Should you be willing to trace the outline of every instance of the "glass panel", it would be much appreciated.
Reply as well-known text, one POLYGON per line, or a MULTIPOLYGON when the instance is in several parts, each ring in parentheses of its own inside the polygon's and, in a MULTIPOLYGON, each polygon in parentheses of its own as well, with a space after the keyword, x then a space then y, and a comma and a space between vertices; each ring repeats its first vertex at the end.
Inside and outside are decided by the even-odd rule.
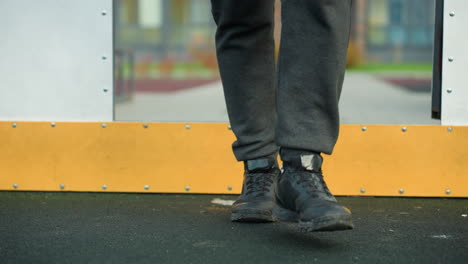
MULTIPOLYGON (((116 120, 127 121, 202 122, 228 122, 221 83, 219 77, 214 46, 215 25, 212 19, 210 1, 186 0, 117 0, 116 7, 116 120)), ((439 120, 431 120, 431 79, 434 18, 434 0, 354 0, 352 32, 348 55, 348 68, 340 104, 342 123, 399 124, 438 124, 439 120)), ((276 8, 278 24, 275 40, 279 40, 280 5, 276 8)))
POLYGON ((215 26, 212 20, 209 1, 169 0, 122 0, 116 2, 117 15, 116 22, 116 47, 117 55, 116 72, 121 72, 116 78, 116 120, 141 121, 219 121, 227 122, 227 118, 214 49, 214 34, 215 26))

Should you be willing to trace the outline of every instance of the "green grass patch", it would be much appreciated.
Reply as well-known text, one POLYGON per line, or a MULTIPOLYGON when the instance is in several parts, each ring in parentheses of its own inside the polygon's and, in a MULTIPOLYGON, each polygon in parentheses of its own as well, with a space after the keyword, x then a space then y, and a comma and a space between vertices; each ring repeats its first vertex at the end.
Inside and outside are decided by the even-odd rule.
POLYGON ((349 71, 375 72, 416 72, 414 71, 421 72, 432 72, 432 64, 364 64, 366 65, 361 65, 348 68, 346 69, 349 71))

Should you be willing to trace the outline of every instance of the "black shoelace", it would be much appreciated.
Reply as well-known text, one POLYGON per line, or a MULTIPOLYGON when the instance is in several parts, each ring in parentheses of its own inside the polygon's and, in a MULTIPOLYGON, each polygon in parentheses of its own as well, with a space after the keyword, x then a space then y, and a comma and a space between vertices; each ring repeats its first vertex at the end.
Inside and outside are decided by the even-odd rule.
POLYGON ((246 195, 252 195, 256 197, 265 196, 265 194, 269 192, 271 187, 273 183, 274 182, 272 173, 247 173, 246 176, 246 195))
POLYGON ((312 194, 315 192, 323 192, 327 194, 328 196, 332 196, 332 195, 329 189, 324 180, 322 171, 321 170, 318 172, 301 172, 299 173, 300 177, 297 183, 302 186, 307 191, 312 194), (312 173, 313 175, 310 174, 312 173))

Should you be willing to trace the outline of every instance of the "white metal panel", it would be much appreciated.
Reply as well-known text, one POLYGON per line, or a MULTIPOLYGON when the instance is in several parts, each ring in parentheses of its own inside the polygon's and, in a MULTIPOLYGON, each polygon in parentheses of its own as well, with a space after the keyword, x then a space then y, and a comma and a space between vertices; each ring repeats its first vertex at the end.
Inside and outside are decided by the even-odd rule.
POLYGON ((444 9, 443 57, 442 72, 441 120, 442 125, 468 125, 468 87, 467 83, 468 73, 468 39, 467 35, 468 21, 468 6, 466 0, 445 0, 444 9))
POLYGON ((111 121, 113 117, 113 35, 112 0, 0 0, 0 120, 55 121, 111 121))

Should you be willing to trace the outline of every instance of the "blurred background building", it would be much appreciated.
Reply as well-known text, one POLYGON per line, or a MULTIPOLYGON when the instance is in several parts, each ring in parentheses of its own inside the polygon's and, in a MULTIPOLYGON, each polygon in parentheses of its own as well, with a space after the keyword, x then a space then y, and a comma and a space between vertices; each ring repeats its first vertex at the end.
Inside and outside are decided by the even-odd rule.
MULTIPOLYGON (((216 73, 216 61, 213 48, 213 40, 215 28, 211 15, 210 1, 206 0, 118 0, 116 9, 117 13, 116 22, 116 48, 121 49, 130 49, 136 53, 136 68, 138 77, 181 77, 190 76, 204 78, 212 78, 216 73)), ((434 0, 354 0, 354 7, 353 26, 350 56, 353 66, 358 64, 407 63, 430 63, 432 55, 433 27, 434 23, 434 0)), ((277 33, 280 28, 280 6, 277 2, 277 33)), ((275 36, 279 40, 279 33, 275 36)))
POLYGON ((361 59, 360 63, 405 63, 410 62, 427 63, 431 63, 432 55, 432 46, 434 28, 435 0, 354 0, 354 8, 352 40, 357 47, 360 53, 361 59))
MULTIPOLYGON (((120 98, 125 93, 159 93, 159 98, 171 93, 206 87, 215 83, 219 89, 220 84, 214 47, 215 26, 211 14, 210 0, 116 0, 115 14, 115 36, 116 58, 119 81, 135 79, 126 85, 134 88, 122 93, 122 87, 118 88, 120 98)), ((352 32, 348 55, 348 69, 352 72, 377 77, 384 83, 412 92, 429 93, 430 89, 434 26, 435 0, 354 0, 353 11, 352 32)), ((150 111, 152 102, 146 100, 152 96, 148 94, 144 102, 150 105, 143 110, 135 110, 127 104, 117 109, 117 119, 131 120, 144 119, 151 115, 154 120, 163 120, 150 111)), ((279 45, 280 31, 280 1, 276 0, 276 25, 275 39, 279 45)), ((347 81, 344 88, 360 85, 347 81)), ((118 103, 125 103, 125 100, 117 100, 118 103)), ((221 93, 214 97, 223 97, 221 93)), ((125 96, 127 100, 133 96, 125 96)))

